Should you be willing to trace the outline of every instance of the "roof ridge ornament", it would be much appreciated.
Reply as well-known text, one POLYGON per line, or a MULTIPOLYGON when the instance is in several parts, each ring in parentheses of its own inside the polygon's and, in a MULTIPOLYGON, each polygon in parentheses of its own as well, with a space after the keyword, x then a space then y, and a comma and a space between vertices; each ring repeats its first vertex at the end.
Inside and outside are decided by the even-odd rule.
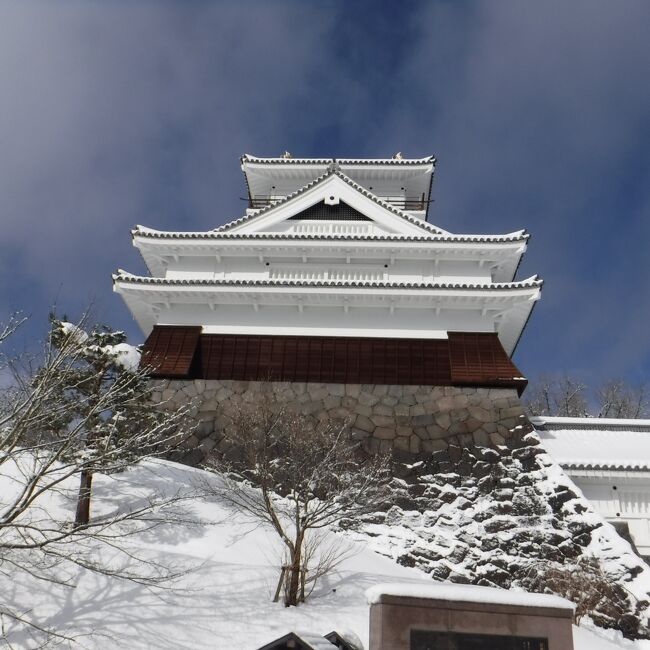
POLYGON ((335 159, 334 159, 328 164, 327 169, 328 173, 331 173, 340 172, 340 166, 339 162, 335 159))
POLYGON ((289 160, 293 158, 292 154, 289 151, 285 150, 281 157, 284 160, 289 160))
POLYGON ((392 159, 395 160, 399 161, 403 160, 403 158, 402 153, 398 151, 393 155, 392 159))

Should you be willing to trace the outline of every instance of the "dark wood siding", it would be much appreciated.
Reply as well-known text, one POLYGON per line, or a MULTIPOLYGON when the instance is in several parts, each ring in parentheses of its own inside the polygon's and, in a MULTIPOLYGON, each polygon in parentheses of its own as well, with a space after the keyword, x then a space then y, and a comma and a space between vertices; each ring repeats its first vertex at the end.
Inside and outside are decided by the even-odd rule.
POLYGON ((370 384, 486 386, 514 386, 521 392, 527 383, 503 349, 495 333, 449 332, 449 339, 413 339, 202 334, 200 327, 156 326, 145 344, 142 364, 154 368, 153 376, 161 377, 370 384))
POLYGON ((191 326, 156 326, 145 343, 142 356, 141 367, 152 369, 151 375, 157 377, 184 378, 189 377, 193 372, 192 364, 195 359, 198 344, 202 328, 191 326))
POLYGON ((252 336, 205 334, 200 337, 200 361, 197 376, 208 379, 226 379, 325 382, 330 383, 428 384, 449 384, 451 378, 447 340, 357 338, 347 337, 252 336))
POLYGON ((516 379, 522 377, 520 372, 505 352, 496 334, 486 333, 449 332, 449 354, 451 365, 451 382, 456 385, 488 385, 495 386, 516 384, 522 392, 526 384, 526 379, 516 379))

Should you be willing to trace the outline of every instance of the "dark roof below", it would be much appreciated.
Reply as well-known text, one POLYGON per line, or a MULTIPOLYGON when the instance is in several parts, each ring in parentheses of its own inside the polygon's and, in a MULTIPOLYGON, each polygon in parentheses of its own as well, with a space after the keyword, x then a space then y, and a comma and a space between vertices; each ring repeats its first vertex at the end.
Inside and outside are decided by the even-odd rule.
POLYGON ((527 383, 505 352, 496 333, 449 332, 449 339, 402 339, 347 337, 198 334, 195 327, 156 326, 145 343, 142 361, 143 367, 153 368, 152 377, 184 379, 206 379, 364 384, 480 386, 487 387, 515 387, 521 395, 527 383))
POLYGON ((308 635, 291 632, 259 648, 258 650, 321 650, 325 648, 330 648, 334 650, 337 647, 325 638, 310 634, 308 635))

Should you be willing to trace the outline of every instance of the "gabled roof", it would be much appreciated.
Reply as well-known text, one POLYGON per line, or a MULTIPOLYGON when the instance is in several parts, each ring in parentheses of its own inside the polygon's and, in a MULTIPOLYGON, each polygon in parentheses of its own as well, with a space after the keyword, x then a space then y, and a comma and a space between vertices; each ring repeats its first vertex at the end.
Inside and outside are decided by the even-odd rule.
POLYGON ((445 231, 427 222, 412 216, 378 197, 353 181, 333 165, 328 171, 310 183, 275 203, 261 209, 253 214, 247 215, 216 228, 215 231, 221 232, 233 229, 274 212, 276 212, 293 201, 322 184, 332 177, 337 177, 360 194, 388 212, 419 228, 423 231, 442 235, 445 231))
POLYGON ((315 634, 302 632, 299 633, 291 632, 261 647, 257 650, 285 650, 285 648, 291 648, 297 650, 335 650, 336 646, 327 639, 321 636, 315 634))

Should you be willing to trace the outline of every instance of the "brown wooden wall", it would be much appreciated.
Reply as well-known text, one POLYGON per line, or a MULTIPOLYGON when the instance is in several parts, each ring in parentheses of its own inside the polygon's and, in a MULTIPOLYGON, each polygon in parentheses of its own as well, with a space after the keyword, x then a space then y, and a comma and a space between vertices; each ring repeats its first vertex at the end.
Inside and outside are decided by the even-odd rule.
POLYGON ((155 326, 145 343, 141 360, 141 367, 153 368, 156 376, 185 377, 189 375, 193 369, 193 364, 197 347, 201 334, 202 329, 199 325, 195 327, 183 326, 155 326))
POLYGON ((449 339, 411 339, 203 334, 198 327, 156 326, 145 343, 142 365, 151 369, 153 377, 283 381, 333 383, 421 385, 512 386, 523 392, 526 383, 503 349, 496 334, 449 332, 449 339))

